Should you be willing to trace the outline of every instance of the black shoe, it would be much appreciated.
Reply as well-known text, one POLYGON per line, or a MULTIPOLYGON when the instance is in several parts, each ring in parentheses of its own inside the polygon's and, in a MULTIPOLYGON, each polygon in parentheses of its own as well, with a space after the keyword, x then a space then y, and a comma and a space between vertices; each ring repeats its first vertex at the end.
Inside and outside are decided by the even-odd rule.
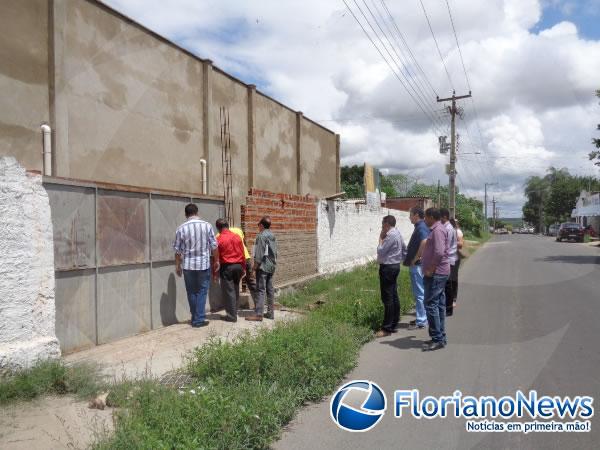
POLYGON ((267 319, 274 320, 274 313, 272 312, 268 313, 265 313, 263 317, 267 319))
POLYGON ((434 343, 434 341, 433 340, 429 340, 424 342, 423 342, 422 346, 424 350, 430 346, 430 345, 434 343))
POLYGON ((445 345, 443 342, 432 342, 432 343, 427 346, 428 347, 423 346, 423 351, 433 351, 437 350, 442 349, 446 346, 445 345))
POLYGON ((223 321, 230 322, 234 323, 237 322, 237 318, 236 318, 229 316, 223 316, 222 319, 223 321))
POLYGON ((195 328, 200 328, 208 325, 210 321, 206 320, 205 321, 198 324, 192 324, 192 327, 195 328))
POLYGON ((453 310, 446 310, 446 317, 454 315, 453 314, 453 310))

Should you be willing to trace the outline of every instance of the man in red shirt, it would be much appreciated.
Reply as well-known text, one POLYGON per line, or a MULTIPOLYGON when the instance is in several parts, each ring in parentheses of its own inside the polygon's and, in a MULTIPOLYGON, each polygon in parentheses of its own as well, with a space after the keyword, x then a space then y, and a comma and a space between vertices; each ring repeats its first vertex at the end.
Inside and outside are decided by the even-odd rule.
MULTIPOLYGON (((229 230, 229 223, 224 219, 218 219, 216 222, 216 227, 219 233, 217 240, 219 252, 219 257, 220 267, 219 271, 221 287, 226 310, 226 315, 223 319, 230 322, 237 322, 237 308, 239 296, 239 289, 240 281, 245 273, 245 261, 244 246, 240 237, 229 230)), ((216 278, 217 274, 216 272, 212 275, 216 278)))

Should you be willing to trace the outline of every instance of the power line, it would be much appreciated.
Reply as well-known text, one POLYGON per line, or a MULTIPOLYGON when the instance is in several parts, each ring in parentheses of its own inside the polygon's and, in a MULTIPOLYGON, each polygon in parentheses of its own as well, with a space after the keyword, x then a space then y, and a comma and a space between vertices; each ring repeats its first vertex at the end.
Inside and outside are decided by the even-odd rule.
POLYGON ((467 86, 470 92, 472 90, 470 84, 463 57, 456 31, 450 7, 449 2, 450 1, 446 0, 449 15, 452 28, 455 38, 460 57, 465 77, 467 82, 467 86))
POLYGON ((432 36, 439 54, 440 58, 441 61, 445 70, 446 74, 447 77, 453 90, 454 90, 454 85, 449 72, 446 65, 436 38, 426 10, 422 0, 419 0, 425 16, 432 36))
MULTIPOLYGON (((375 42, 362 23, 350 7, 346 0, 342 0, 352 16, 359 25, 363 32, 388 66, 396 78, 398 79, 405 90, 421 111, 428 119, 431 123, 434 129, 438 128, 435 122, 408 88, 406 84, 398 74, 392 65, 375 42)), ((366 17, 359 5, 354 1, 354 2, 369 25, 374 34, 378 36, 374 29, 366 17)))

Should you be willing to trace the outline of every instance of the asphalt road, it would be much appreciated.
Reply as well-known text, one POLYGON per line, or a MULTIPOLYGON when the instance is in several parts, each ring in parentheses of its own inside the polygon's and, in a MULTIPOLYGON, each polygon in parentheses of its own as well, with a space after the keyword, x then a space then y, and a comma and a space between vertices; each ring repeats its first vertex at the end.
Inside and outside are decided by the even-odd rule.
MULTIPOLYGON (((421 352, 421 342, 429 338, 426 332, 403 329, 393 336, 371 342, 363 348, 357 368, 347 377, 347 381, 366 379, 377 382, 388 395, 388 411, 376 427, 366 433, 351 433, 338 429, 329 416, 329 399, 303 409, 275 445, 275 449, 448 449, 591 449, 600 447, 600 412, 591 421, 591 433, 474 433, 465 431, 465 418, 417 419, 409 416, 393 418, 392 392, 397 389, 419 389, 422 397, 429 395, 451 395, 457 388, 465 395, 515 395, 515 391, 536 389, 540 395, 561 396, 590 395, 595 398, 595 408, 600 405, 600 249, 574 243, 557 243, 551 238, 529 235, 507 235, 495 237, 467 260, 461 269, 458 306, 453 317, 448 319, 448 347, 434 352, 421 352)), ((413 318, 403 317, 403 323, 413 318)))

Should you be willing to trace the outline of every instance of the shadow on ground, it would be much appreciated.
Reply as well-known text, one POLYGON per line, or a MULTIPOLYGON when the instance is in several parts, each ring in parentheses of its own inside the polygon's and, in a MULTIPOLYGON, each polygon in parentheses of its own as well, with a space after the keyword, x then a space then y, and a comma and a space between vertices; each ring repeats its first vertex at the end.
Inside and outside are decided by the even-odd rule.
POLYGON ((563 263, 580 264, 600 264, 600 257, 593 255, 553 255, 542 258, 538 258, 534 261, 553 262, 563 263))

